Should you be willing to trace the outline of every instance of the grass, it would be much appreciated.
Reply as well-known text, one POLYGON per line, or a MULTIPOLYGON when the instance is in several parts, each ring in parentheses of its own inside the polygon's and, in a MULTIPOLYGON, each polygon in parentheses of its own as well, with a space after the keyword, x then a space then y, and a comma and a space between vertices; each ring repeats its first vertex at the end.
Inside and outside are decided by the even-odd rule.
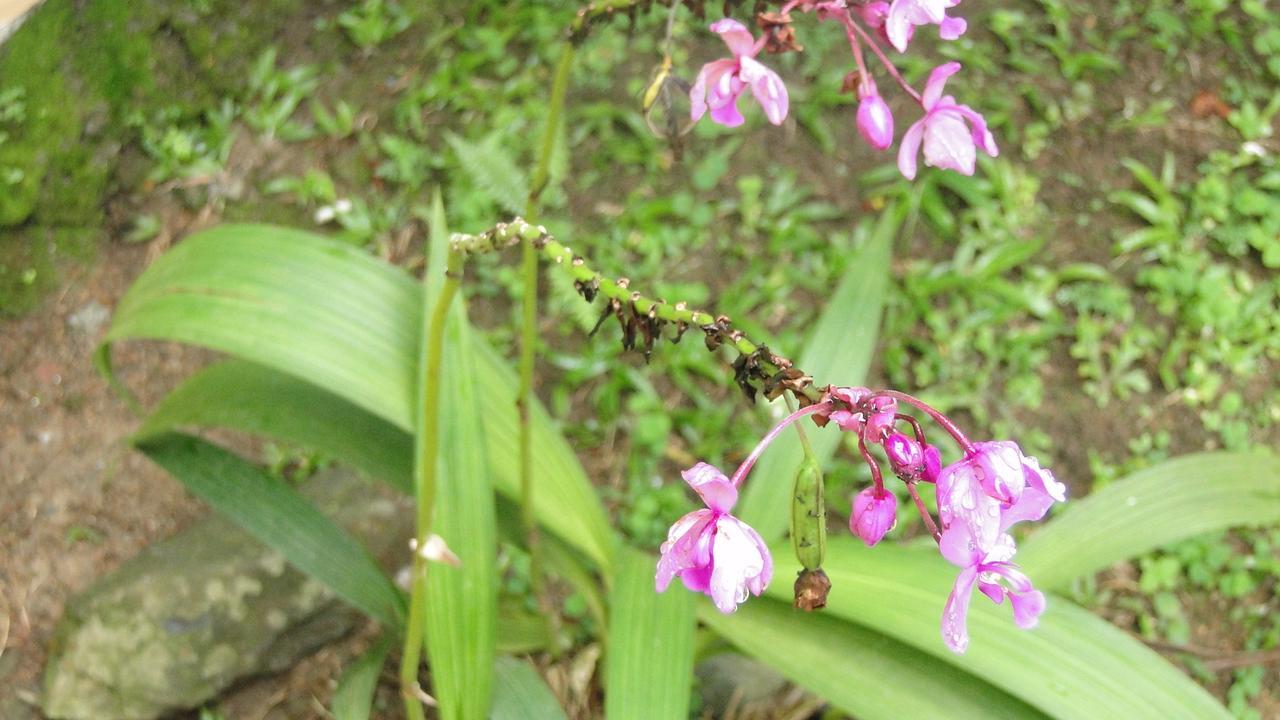
MULTIPOLYGON (((677 148, 651 134, 638 107, 659 53, 662 17, 613 22, 585 43, 574 75, 568 120, 546 197, 546 222, 608 274, 632 277, 653 295, 714 307, 772 346, 793 352, 856 243, 855 226, 891 198, 910 202, 914 219, 895 249, 894 284, 874 381, 922 394, 990 437, 1016 436, 1080 492, 1157 458, 1216 446, 1237 449, 1275 444, 1280 391, 1273 379, 1280 352, 1280 150, 1272 135, 1280 105, 1280 20, 1261 2, 1069 3, 1043 0, 1007 4, 970 17, 971 36, 939 50, 968 68, 953 90, 992 118, 1003 152, 971 178, 930 171, 910 186, 856 142, 829 34, 801 22, 807 54, 776 63, 793 88, 794 128, 774 131, 756 119, 732 133, 700 124, 677 148)), ((414 267, 423 235, 424 197, 442 186, 456 230, 478 231, 518 206, 542 121, 550 67, 573 4, 447 4, 425 18, 390 0, 369 0, 311 15, 283 2, 312 28, 279 47, 235 59, 247 72, 219 79, 216 93, 197 103, 127 106, 128 151, 144 159, 146 183, 123 189, 139 197, 160 194, 192 211, 216 202, 225 216, 263 215, 265 207, 301 213, 371 251, 414 267), (234 179, 237 149, 271 158, 234 179), (246 184, 240 193, 217 194, 210 177, 246 184)), ((662 347, 649 359, 622 351, 612 325, 584 340, 596 317, 569 286, 550 275, 545 291, 540 392, 584 456, 625 533, 640 545, 657 545, 671 518, 691 506, 676 471, 698 458, 728 465, 752 446, 761 420, 729 383, 729 370, 693 342, 662 347)), ((1152 639, 1268 650, 1280 642, 1274 602, 1276 530, 1257 530, 1188 541, 1138 561, 1132 590, 1082 589, 1085 599, 1152 639), (1214 602, 1233 609, 1214 638, 1194 637, 1195 622, 1214 602)), ((481 258, 467 287, 496 339, 510 350, 519 279, 512 258, 481 258)), ((1212 672, 1199 673, 1242 718, 1256 717, 1265 671, 1255 667, 1212 672)), ((719 49, 683 12, 677 21, 676 74, 688 78, 719 49)), ((0 84, 0 133, 18 134, 35 100, 32 89, 0 84)), ((233 42, 201 28, 186 28, 188 47, 214 58, 233 42)), ((527 586, 527 558, 506 549, 507 592, 518 597, 527 586)), ((837 507, 864 478, 852 470, 836 470, 828 496, 837 507)), ((156 235, 156 217, 138 216, 139 240, 156 235)), ((920 60, 904 63, 909 76, 921 78, 930 68, 920 60)))

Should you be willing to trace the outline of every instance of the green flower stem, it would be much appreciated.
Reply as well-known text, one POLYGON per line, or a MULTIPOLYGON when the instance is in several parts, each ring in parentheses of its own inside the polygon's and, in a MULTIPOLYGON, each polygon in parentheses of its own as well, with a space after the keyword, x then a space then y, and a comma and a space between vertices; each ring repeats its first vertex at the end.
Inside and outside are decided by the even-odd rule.
MULTIPOLYGON (((413 720, 423 720, 422 698, 423 692, 417 682, 424 637, 427 560, 421 551, 426 546, 430 531, 435 496, 440 444, 439 417, 444 331, 449 309, 461 282, 464 256, 456 252, 449 252, 443 285, 433 308, 424 308, 424 324, 420 366, 421 380, 415 470, 415 490, 417 502, 416 531, 412 572, 410 610, 404 643, 400 673, 401 686, 407 717, 413 720)), ((430 300, 430 294, 424 292, 425 299, 430 300)))
POLYGON ((542 257, 570 276, 583 294, 589 297, 599 294, 618 307, 631 306, 636 314, 686 327, 698 327, 708 338, 711 345, 729 344, 743 357, 758 357, 775 370, 790 370, 794 380, 784 387, 810 403, 819 402, 827 388, 814 386, 810 376, 793 368, 790 361, 767 350, 749 339, 732 325, 727 317, 689 308, 682 302, 674 303, 650 298, 630 289, 627 278, 611 280, 592 268, 583 257, 574 254, 572 250, 554 239, 544 227, 517 218, 478 235, 454 234, 450 242, 451 252, 467 255, 496 251, 519 244, 536 249, 542 257))
MULTIPOLYGON (((534 363, 537 340, 538 266, 538 252, 531 242, 525 242, 522 253, 523 300, 522 306, 518 396, 517 400, 519 431, 518 442, 522 524, 530 557, 531 588, 548 624, 549 649, 553 656, 557 654, 558 617, 546 594, 543 580, 539 531, 534 512, 532 445, 532 431, 529 414, 534 380, 534 363)), ((538 199, 549 182, 551 161, 557 137, 557 129, 562 117, 575 48, 570 42, 565 44, 555 70, 546 125, 544 129, 538 161, 534 170, 525 209, 527 216, 536 218, 538 199)))

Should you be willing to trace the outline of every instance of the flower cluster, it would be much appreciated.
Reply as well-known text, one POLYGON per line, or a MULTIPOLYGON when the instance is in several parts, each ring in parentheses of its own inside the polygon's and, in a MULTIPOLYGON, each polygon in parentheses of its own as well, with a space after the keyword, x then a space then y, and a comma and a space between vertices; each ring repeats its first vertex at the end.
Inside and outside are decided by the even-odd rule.
POLYGON ((974 172, 978 149, 995 158, 999 150, 982 114, 942 93, 947 79, 961 69, 959 62, 946 63, 933 69, 922 91, 916 91, 902 76, 884 51, 906 52, 917 27, 936 25, 941 39, 952 40, 962 36, 968 27, 962 18, 946 15, 960 0, 898 0, 849 3, 844 0, 788 0, 778 13, 761 13, 757 18, 763 32, 758 39, 741 23, 728 17, 712 24, 709 28, 723 39, 732 56, 704 64, 690 91, 692 118, 695 122, 708 113, 714 122, 732 128, 745 122, 738 108, 739 98, 749 89, 771 123, 781 125, 789 110, 789 99, 785 85, 777 73, 756 59, 762 50, 777 52, 798 50, 791 25, 790 11, 812 12, 819 20, 842 24, 852 52, 855 70, 846 77, 846 88, 858 97, 855 125, 863 140, 875 150, 888 150, 895 138, 893 113, 881 94, 862 52, 868 48, 885 71, 922 109, 922 116, 903 133, 897 160, 900 172, 909 180, 917 176, 918 156, 923 148, 924 164, 970 175, 974 172))
POLYGON ((921 401, 904 393, 849 387, 829 388, 820 401, 793 413, 770 431, 729 479, 713 466, 701 462, 683 474, 708 507, 683 516, 672 528, 662 548, 655 581, 661 593, 677 575, 692 590, 708 594, 722 612, 731 612, 751 594, 760 595, 772 576, 772 563, 767 547, 756 532, 729 513, 737 499, 739 487, 762 452, 786 426, 808 415, 821 425, 832 424, 856 437, 861 454, 871 471, 872 485, 855 495, 850 512, 850 531, 872 547, 896 525, 898 498, 885 486, 883 472, 871 448, 879 445, 893 474, 904 482, 916 508, 944 558, 961 569, 942 613, 942 637, 954 652, 964 652, 969 643, 966 618, 974 586, 998 605, 1008 597, 1017 626, 1032 628, 1045 607, 1045 597, 1012 562, 1017 547, 1008 530, 1018 522, 1040 520, 1055 502, 1065 501, 1065 486, 1011 441, 971 442, 946 416, 921 401), (903 408, 921 412, 960 446, 961 458, 943 467, 939 449, 927 441, 922 424, 903 408), (919 495, 919 484, 934 485, 938 510, 936 523, 919 495))

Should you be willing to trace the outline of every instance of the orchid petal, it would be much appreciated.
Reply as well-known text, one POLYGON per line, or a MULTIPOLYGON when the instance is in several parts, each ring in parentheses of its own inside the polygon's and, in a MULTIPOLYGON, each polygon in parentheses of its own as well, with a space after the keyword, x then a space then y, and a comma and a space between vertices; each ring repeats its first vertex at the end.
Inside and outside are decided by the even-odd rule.
POLYGON ((747 598, 749 578, 754 578, 764 573, 766 564, 756 537, 744 531, 745 525, 731 516, 723 516, 717 523, 715 540, 712 551, 713 555, 711 579, 708 592, 717 608, 724 613, 731 613, 747 598))
POLYGON ((1034 590, 1026 593, 1009 592, 1009 596, 1013 610, 1015 623, 1022 629, 1031 629, 1038 623, 1039 616, 1044 612, 1046 605, 1046 599, 1042 592, 1034 590))
POLYGON ((732 54, 738 57, 753 57, 756 53, 755 40, 749 29, 740 22, 731 18, 724 18, 710 25, 710 30, 718 34, 728 47, 732 54))
POLYGON ((931 110, 937 105, 948 78, 958 72, 962 67, 960 63, 952 61, 936 67, 931 73, 926 83, 921 99, 923 107, 927 110, 931 110))
POLYGON ((967 630, 967 615, 977 571, 975 567, 966 567, 959 574, 945 604, 941 626, 942 636, 947 646, 956 653, 964 653, 970 641, 967 630))
POLYGON ((923 140, 924 157, 926 165, 955 171, 965 175, 972 175, 975 168, 975 145, 969 132, 960 116, 946 111, 934 111, 929 114, 923 140))
POLYGON ((738 127, 744 123, 745 119, 734 103, 730 103, 722 107, 716 108, 711 111, 711 117, 714 122, 728 128, 738 127))
POLYGON ((777 73, 751 58, 745 57, 740 60, 740 76, 743 82, 750 86, 753 95, 764 111, 767 118, 773 125, 779 125, 786 119, 789 103, 788 94, 785 85, 777 73))
POLYGON ((700 461, 692 467, 682 472, 682 476, 688 485, 695 490, 709 509, 720 513, 727 513, 732 509, 738 498, 738 490, 725 474, 714 466, 700 461))
POLYGON ((691 115, 692 120, 696 122, 706 113, 708 106, 715 108, 724 105, 727 101, 722 97, 719 88, 726 73, 731 73, 737 69, 736 61, 729 59, 722 59, 706 63, 701 69, 690 91, 691 115))
POLYGON ((904 135, 900 144, 897 162, 900 171, 907 180, 913 180, 917 173, 917 159, 924 133, 924 121, 923 119, 910 126, 904 135))
POLYGON ((668 534, 668 541, 663 544, 655 578, 655 587, 658 592, 664 592, 674 577, 698 565, 697 546, 701 537, 710 526, 715 517, 711 510, 701 509, 685 515, 673 525, 668 534))
POLYGON ((966 105, 959 105, 953 104, 950 109, 958 113, 972 124, 972 137, 976 146, 984 151, 991 157, 996 157, 1000 154, 993 136, 989 129, 985 119, 981 114, 966 105))
POLYGON ((957 17, 945 17, 939 25, 939 35, 944 40, 954 40, 964 35, 967 29, 967 23, 965 19, 957 17))

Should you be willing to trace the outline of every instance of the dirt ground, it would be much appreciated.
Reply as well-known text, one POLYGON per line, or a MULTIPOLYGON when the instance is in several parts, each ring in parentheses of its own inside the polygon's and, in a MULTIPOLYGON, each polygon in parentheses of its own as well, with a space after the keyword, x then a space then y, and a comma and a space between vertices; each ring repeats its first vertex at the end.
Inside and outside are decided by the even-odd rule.
MULTIPOLYGON (((91 353, 109 324, 110 312, 148 260, 147 247, 108 243, 93 263, 69 268, 62 288, 30 315, 0 322, 0 717, 11 720, 39 717, 40 678, 51 635, 67 599, 133 556, 146 545, 176 533, 206 512, 175 480, 128 447, 125 439, 138 422, 93 368, 91 353)), ((235 718, 325 718, 324 703, 341 666, 369 640, 360 632, 356 637, 314 655, 285 677, 244 685, 224 703, 224 713, 235 718)), ((208 358, 202 351, 165 344, 121 345, 116 356, 121 378, 147 405, 208 358)))

